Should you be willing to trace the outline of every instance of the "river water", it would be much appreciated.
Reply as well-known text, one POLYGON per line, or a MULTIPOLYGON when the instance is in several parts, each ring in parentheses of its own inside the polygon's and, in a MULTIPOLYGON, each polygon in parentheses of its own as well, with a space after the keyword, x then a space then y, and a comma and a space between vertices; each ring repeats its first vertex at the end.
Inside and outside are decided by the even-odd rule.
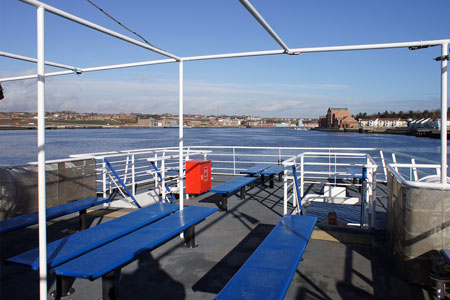
MULTIPOLYGON (((440 158, 440 141, 436 139, 399 135, 346 133, 342 133, 285 129, 257 129, 227 128, 189 128, 184 130, 184 140, 185 146, 197 145, 232 146, 302 147, 343 147, 376 148, 389 151, 400 152, 439 162, 440 158)), ((65 158, 72 154, 87 153, 172 146, 178 146, 178 129, 69 129, 65 130, 46 130, 46 160, 65 158)), ((0 166, 22 165, 31 162, 37 161, 37 132, 31 130, 13 131, 0 131, 0 166)))
MULTIPOLYGON (((312 147, 379 148, 385 151, 399 152, 438 162, 440 161, 440 140, 428 138, 419 138, 412 136, 376 134, 342 133, 315 131, 304 131, 288 129, 265 129, 191 128, 184 131, 185 136, 184 140, 185 146, 203 145, 214 146, 256 146, 279 147, 312 147)), ((173 146, 178 146, 178 129, 69 129, 67 130, 50 130, 46 132, 46 160, 65 158, 72 154, 100 152, 173 146)), ((36 139, 36 131, 0 131, 0 166, 23 165, 37 160, 36 139)), ((333 209, 338 213, 340 219, 349 222, 355 223, 359 222, 360 207, 355 207, 333 205, 333 209)), ((321 220, 326 219, 326 214, 330 209, 329 205, 314 203, 308 210, 308 214, 315 215, 321 220)))

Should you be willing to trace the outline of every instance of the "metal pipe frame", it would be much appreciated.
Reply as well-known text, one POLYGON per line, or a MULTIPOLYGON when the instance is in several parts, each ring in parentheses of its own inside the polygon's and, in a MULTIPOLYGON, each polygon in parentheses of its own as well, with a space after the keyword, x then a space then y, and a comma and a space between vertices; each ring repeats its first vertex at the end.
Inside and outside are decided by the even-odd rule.
POLYGON ((179 182, 179 206, 180 211, 184 209, 184 184, 183 180, 184 158, 183 156, 184 152, 184 135, 183 131, 184 123, 184 109, 183 111, 184 105, 184 98, 183 100, 184 92, 183 93, 184 85, 184 62, 181 60, 179 63, 179 174, 178 178, 179 182))
POLYGON ((36 0, 19 0, 36 7, 43 7, 46 11, 64 18, 79 24, 90 28, 122 40, 143 48, 150 50, 154 52, 174 59, 180 61, 179 57, 175 55, 142 42, 135 40, 124 35, 111 30, 76 16, 36 0))
MULTIPOLYGON (((317 47, 307 48, 299 48, 291 49, 290 52, 301 53, 315 53, 324 52, 347 51, 386 49, 432 46, 447 45, 450 43, 450 39, 444 39, 440 40, 419 41, 413 42, 391 43, 354 45, 344 46, 317 47)), ((185 62, 193 61, 217 59, 238 58, 260 56, 285 54, 285 50, 268 50, 266 51, 240 52, 236 53, 220 54, 183 57, 179 59, 185 62)), ((88 68, 77 68, 77 72, 86 72, 108 70, 131 67, 143 66, 157 64, 172 63, 177 61, 177 59, 168 59, 164 60, 160 60, 140 62, 125 64, 103 66, 88 68)), ((35 75, 26 75, 28 76, 23 76, 4 78, 0 78, 0 82, 12 81, 17 80, 32 79, 38 77, 35 75)), ((70 74, 76 73, 73 71, 63 71, 63 72, 46 73, 46 77, 70 74)), ((442 63, 446 63, 443 60, 442 63)))
POLYGON ((45 24, 44 20, 45 11, 44 7, 41 6, 37 8, 37 73, 38 77, 37 86, 37 104, 38 120, 37 137, 38 159, 38 202, 39 246, 39 274, 40 282, 39 286, 40 294, 40 299, 47 299, 47 252, 46 207, 46 182, 45 159, 45 51, 45 47, 44 32, 45 24))
POLYGON ((278 44, 283 48, 285 53, 292 54, 290 50, 287 46, 277 34, 265 20, 253 6, 248 0, 239 0, 240 2, 250 13, 263 27, 278 44))
POLYGON ((448 106, 447 102, 448 92, 448 79, 447 68, 448 62, 445 58, 448 54, 448 43, 443 43, 441 47, 441 53, 442 57, 441 62, 441 137, 440 135, 441 143, 441 183, 445 189, 447 185, 447 116, 448 106))
MULTIPOLYGON (((37 59, 24 56, 6 52, 0 51, 0 56, 2 56, 19 60, 21 60, 36 63, 39 61, 37 59)), ((58 63, 51 62, 45 61, 45 65, 47 65, 75 71, 78 69, 74 67, 58 63)))

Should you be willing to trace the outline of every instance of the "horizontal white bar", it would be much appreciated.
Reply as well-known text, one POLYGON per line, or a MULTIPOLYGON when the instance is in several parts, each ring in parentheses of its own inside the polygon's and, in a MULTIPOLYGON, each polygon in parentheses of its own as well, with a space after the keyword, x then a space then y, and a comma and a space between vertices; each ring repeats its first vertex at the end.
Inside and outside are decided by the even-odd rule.
MULTIPOLYGON (((0 82, 5 82, 21 80, 34 79, 38 78, 37 77, 37 74, 33 75, 28 75, 12 77, 4 78, 0 78, 0 82)), ((61 71, 57 72, 49 73, 45 74, 45 77, 49 77, 56 76, 72 74, 77 73, 74 71, 61 71)))
MULTIPOLYGON (((36 63, 37 63, 37 59, 24 56, 18 55, 11 53, 0 51, 0 56, 2 56, 19 60, 21 60, 36 63)), ((75 67, 53 62, 45 61, 45 65, 67 69, 74 71, 77 69, 75 67)))
POLYGON ((284 50, 268 50, 270 51, 265 51, 245 52, 237 53, 221 54, 211 55, 197 56, 183 57, 182 60, 185 61, 196 61, 200 60, 219 59, 231 58, 246 57, 256 56, 273 55, 281 54, 285 53, 284 50))
POLYGON ((105 66, 78 69, 82 72, 88 72, 99 71, 116 69, 132 67, 149 66, 147 65, 163 64, 176 62, 176 60, 174 59, 163 59, 165 60, 160 60, 148 61, 132 63, 120 64, 105 66))
POLYGON ((47 11, 54 14, 69 20, 85 26, 98 31, 130 43, 143 48, 147 49, 160 54, 180 61, 180 58, 177 56, 142 42, 133 39, 91 22, 78 17, 46 4, 39 1, 33 0, 19 0, 36 7, 43 7, 47 11))
POLYGON ((323 52, 345 51, 364 50, 384 49, 401 48, 417 47, 430 46, 436 46, 441 45, 450 41, 450 39, 444 39, 440 40, 418 41, 410 42, 390 43, 368 44, 357 45, 339 46, 318 47, 306 48, 299 48, 291 49, 292 52, 304 53, 323 52))

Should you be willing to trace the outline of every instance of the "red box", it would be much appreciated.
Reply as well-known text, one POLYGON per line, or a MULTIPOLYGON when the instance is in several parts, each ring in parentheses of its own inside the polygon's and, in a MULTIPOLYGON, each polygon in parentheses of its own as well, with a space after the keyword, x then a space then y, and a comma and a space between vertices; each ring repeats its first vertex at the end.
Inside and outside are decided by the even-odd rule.
POLYGON ((211 189, 211 161, 204 159, 196 159, 192 160, 186 161, 186 194, 200 194, 205 192, 211 189))

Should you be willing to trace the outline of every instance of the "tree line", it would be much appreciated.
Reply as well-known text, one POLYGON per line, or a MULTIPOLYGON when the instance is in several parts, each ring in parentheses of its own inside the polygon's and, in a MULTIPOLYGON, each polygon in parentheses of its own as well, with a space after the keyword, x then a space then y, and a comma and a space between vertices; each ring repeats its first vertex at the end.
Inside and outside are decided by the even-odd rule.
MULTIPOLYGON (((383 118, 393 118, 410 119, 408 118, 414 119, 418 119, 429 118, 436 119, 440 118, 441 110, 437 109, 435 110, 431 110, 415 111, 411 110, 407 111, 401 111, 397 112, 389 111, 374 113, 373 114, 361 113, 361 112, 353 116, 356 120, 360 119, 383 118)), ((447 116, 449 117, 450 110, 447 110, 447 116)))

